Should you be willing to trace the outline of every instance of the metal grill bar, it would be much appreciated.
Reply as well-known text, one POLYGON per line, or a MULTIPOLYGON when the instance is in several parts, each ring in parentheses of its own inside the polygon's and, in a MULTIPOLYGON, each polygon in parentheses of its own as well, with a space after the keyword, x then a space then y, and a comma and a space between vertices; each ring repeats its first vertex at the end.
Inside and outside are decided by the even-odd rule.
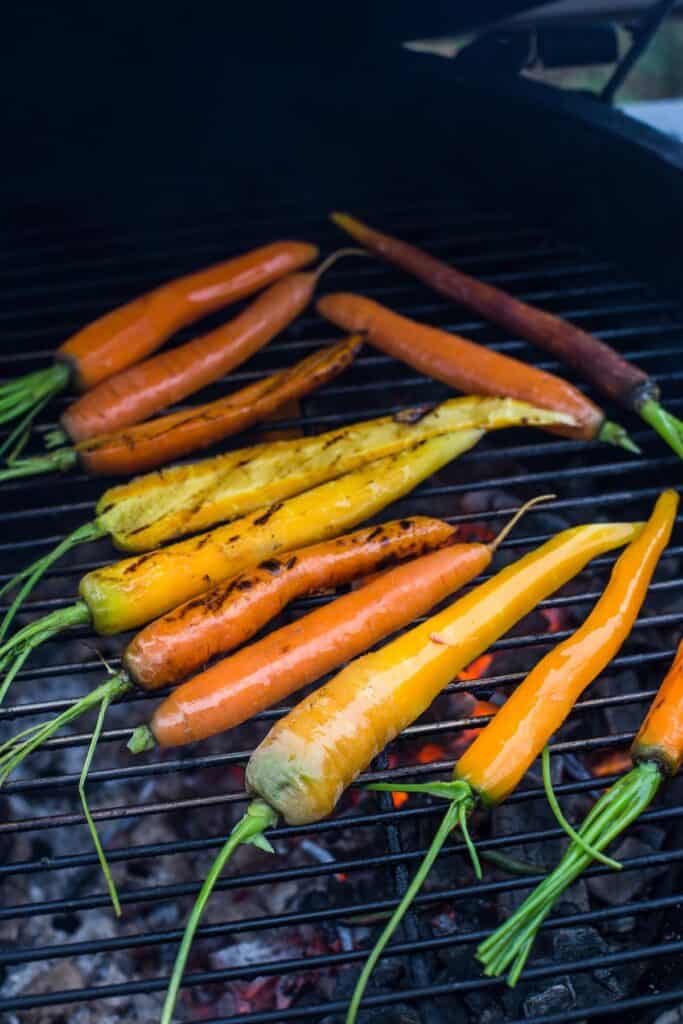
MULTIPOLYGON (((388 225, 465 268, 584 324, 643 364, 667 390, 667 406, 678 410, 683 313, 649 287, 574 243, 549 239, 539 230, 513 224, 508 216, 432 202, 402 206, 367 218, 388 225)), ((0 268, 0 280, 6 287, 5 338, 22 346, 4 361, 8 374, 38 368, 56 343, 88 318, 168 277, 223 256, 224 226, 219 221, 122 233, 105 241, 87 233, 69 243, 49 233, 6 236, 11 264, 0 268)), ((680 465, 639 423, 628 426, 646 453, 642 459, 563 439, 492 437, 386 515, 431 511, 455 523, 503 521, 518 501, 550 483, 561 495, 542 512, 571 524, 597 516, 643 515, 663 482, 683 483, 680 465), (466 504, 496 492, 505 493, 504 508, 466 504)), ((212 853, 225 838, 208 814, 225 816, 225 829, 247 798, 235 778, 225 787, 215 782, 247 759, 254 733, 286 712, 283 707, 267 710, 227 752, 212 749, 124 767, 117 752, 130 733, 128 714, 160 695, 135 694, 111 711, 122 716, 105 731, 101 766, 90 774, 91 791, 111 794, 93 813, 102 826, 116 830, 106 846, 117 871, 212 853), (139 822, 179 821, 182 814, 195 815, 193 834, 149 842, 119 834, 139 822), (166 795, 156 788, 182 782, 188 789, 166 795)), ((324 907, 261 913, 202 926, 202 942, 239 941, 242 935, 346 921, 349 916, 389 912, 424 850, 414 831, 421 821, 428 828, 443 810, 422 802, 395 809, 387 795, 342 808, 334 818, 303 828, 278 827, 272 835, 293 850, 304 837, 337 844, 348 833, 366 837, 349 856, 335 850, 329 863, 279 864, 272 869, 230 873, 217 884, 221 892, 240 893, 295 882, 300 886, 347 875, 396 873, 394 887, 344 906, 329 897, 324 907)), ((74 798, 75 763, 56 760, 77 755, 88 733, 74 732, 51 740, 40 762, 5 788, 11 812, 0 824, 6 844, 40 840, 51 845, 47 858, 24 846, 0 868, 8 893, 25 878, 40 882, 90 872, 95 886, 4 900, 0 921, 15 926, 56 915, 102 912, 108 903, 74 798), (68 838, 68 847, 55 854, 54 837, 68 838)), ((600 715, 650 701, 683 621, 683 581, 677 568, 683 549, 681 523, 630 642, 609 670, 635 673, 635 689, 585 697, 553 746, 553 753, 579 755, 624 746, 633 730, 606 728, 600 715)), ((440 998, 497 988, 473 967, 468 979, 436 983, 434 955, 484 936, 482 929, 435 937, 428 908, 529 888, 534 878, 442 886, 420 895, 410 927, 388 952, 416 970, 402 989, 366 999, 369 1009, 413 1001, 428 1024, 432 1009, 439 1021, 440 998)), ((427 764, 415 763, 413 751, 424 742, 447 741, 488 721, 447 710, 453 694, 502 692, 524 677, 520 663, 501 671, 500 657, 537 657, 569 632, 569 625, 550 635, 535 625, 494 645, 495 663, 477 679, 453 683, 435 705, 434 719, 416 723, 390 750, 400 761, 380 760, 358 782, 426 778, 449 771, 454 761, 446 755, 427 764)), ((407 407, 448 393, 384 356, 365 351, 349 375, 302 403, 302 417, 277 422, 278 429, 319 430, 407 407)), ((103 484, 73 472, 54 500, 56 477, 7 484, 0 549, 13 564, 4 566, 0 580, 58 540, 61 530, 89 517, 103 484)), ((557 370, 557 364, 448 305, 390 268, 368 260, 342 264, 329 273, 325 288, 354 287, 398 309, 557 370)), ((73 645, 98 642, 85 629, 50 644, 19 674, 11 705, 0 709, 0 725, 62 710, 103 666, 91 653, 81 658, 73 645), (55 694, 44 692, 47 677, 54 681, 55 694)), ((15 943, 0 952, 0 963, 12 968, 97 954, 128 956, 131 950, 166 950, 179 940, 180 927, 145 927, 144 920, 131 933, 86 940, 15 943)), ((4 1012, 130 997, 163 992, 167 982, 163 965, 154 973, 71 991, 59 986, 40 995, 17 992, 0 1001, 4 1012)), ((336 971, 361 961, 364 948, 266 959, 257 966, 190 971, 184 988, 286 973, 336 971)), ((229 387, 246 383, 293 361, 333 337, 327 325, 308 315, 230 379, 229 387)), ((341 237, 314 217, 300 218, 284 205, 276 214, 258 216, 230 239, 235 250, 282 235, 310 237, 328 249, 338 245, 341 237)), ((108 558, 102 545, 53 568, 25 610, 31 616, 70 604, 77 577, 108 558)), ((682 953, 683 943, 667 940, 647 947, 529 969, 532 981, 682 953)), ((621 916, 665 914, 683 897, 680 884, 671 893, 646 895, 623 906, 552 917, 548 927, 598 926, 621 916)), ((128 912, 187 901, 198 891, 199 881, 152 881, 121 886, 128 912)), ((683 998, 683 991, 644 992, 635 999, 530 1018, 539 1024, 672 1004, 683 998)), ((210 1024, 315 1020, 345 1010, 345 1002, 332 1001, 215 1018, 210 1024)), ((597 559, 571 590, 540 605, 574 614, 597 598, 612 558, 597 559)), ((552 844, 561 836, 555 826, 514 830, 503 836, 482 836, 481 853, 529 843, 552 844)), ((516 555, 543 541, 557 527, 531 519, 503 548, 516 555)), ((683 854, 673 843, 670 849, 624 859, 628 872, 680 864, 683 854)), ((644 826, 672 828, 683 820, 679 807, 658 804, 643 817, 644 826)), ((560 797, 594 793, 612 779, 587 777, 558 784, 560 797)), ((532 771, 528 787, 510 799, 521 807, 541 805, 544 795, 532 771)), ((296 602, 287 614, 295 617, 326 600, 318 596, 296 602)), ((41 419, 39 431, 51 428, 66 398, 41 419)), ((453 841, 443 855, 462 858, 462 844, 453 841)), ((607 873, 600 865, 588 877, 607 873)))

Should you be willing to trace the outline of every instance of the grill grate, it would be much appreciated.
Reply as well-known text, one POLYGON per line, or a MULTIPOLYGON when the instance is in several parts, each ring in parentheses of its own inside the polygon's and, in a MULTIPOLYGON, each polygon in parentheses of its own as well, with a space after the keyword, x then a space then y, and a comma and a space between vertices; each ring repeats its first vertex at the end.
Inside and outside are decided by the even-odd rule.
MULTIPOLYGON (((108 906, 74 792, 87 731, 57 737, 4 790, 0 840, 7 853, 1 866, 0 967, 8 970, 0 1007, 13 1020, 58 1021, 90 1006, 97 1020, 164 990, 180 930, 172 913, 178 903, 182 922, 207 866, 245 802, 236 772, 271 722, 286 709, 272 709, 223 740, 135 763, 122 746, 149 706, 150 695, 134 694, 112 710, 88 785, 120 886, 125 919, 104 934, 88 933, 88 915, 108 906), (131 957, 128 975, 77 986, 66 971, 48 986, 21 988, 22 971, 41 961, 53 966, 121 952, 131 957)), ((89 229, 65 239, 59 228, 6 237, 0 265, 7 375, 37 368, 62 338, 83 322, 167 277, 281 235, 302 235, 330 250, 339 240, 321 218, 284 208, 255 212, 243 229, 231 230, 235 215, 227 210, 205 223, 157 224, 111 237, 89 229)), ((575 319, 637 360, 667 387, 667 406, 681 415, 683 312, 642 282, 571 241, 557 240, 498 211, 433 200, 386 209, 369 217, 490 281, 575 319)), ((303 926, 333 925, 393 908, 442 809, 413 801, 395 809, 388 794, 358 796, 357 786, 331 821, 273 831, 278 861, 250 853, 248 874, 236 863, 217 886, 214 917, 200 929, 196 947, 303 926), (292 910, 293 901, 273 909, 266 896, 277 887, 313 885, 324 904, 292 910), (334 850, 328 862, 301 861, 303 836, 334 850), (351 878, 351 903, 332 887, 334 878, 351 878), (256 907, 261 911, 239 914, 240 902, 256 907)), ((683 485, 683 467, 653 436, 633 420, 626 424, 646 454, 637 459, 606 448, 526 433, 494 435, 385 514, 434 513, 455 523, 497 526, 521 500, 552 486, 559 498, 527 519, 502 548, 502 557, 516 557, 570 522, 643 516, 662 484, 683 485)), ((538 1013, 516 1004, 505 1020, 571 1021, 618 1013, 649 1021, 655 1009, 683 1002, 683 990, 658 967, 683 953, 683 941, 665 925, 683 898, 683 811, 669 798, 642 817, 646 827, 667 827, 670 845, 659 851, 625 858, 624 872, 665 871, 648 896, 578 913, 556 912, 546 929, 597 928, 629 918, 648 923, 641 940, 582 958, 534 959, 525 977, 532 983, 645 964, 643 986, 631 998, 607 1001, 577 992, 575 1005, 538 1013)), ((368 1010, 412 1002, 423 1024, 438 1020, 457 995, 475 1017, 474 999, 500 992, 500 982, 483 979, 470 955, 465 973, 443 980, 443 955, 464 946, 468 954, 488 928, 435 933, 430 910, 478 901, 493 913, 498 898, 534 884, 534 877, 456 884, 463 869, 462 845, 454 840, 442 855, 452 880, 422 893, 389 955, 406 969, 402 982, 366 999, 368 1010)), ((564 636, 597 595, 613 559, 604 558, 540 609, 563 609, 568 625, 550 636, 538 614, 496 645, 493 664, 478 679, 454 682, 426 716, 386 751, 363 779, 412 779, 449 770, 447 754, 425 764, 414 761, 420 742, 438 743, 486 721, 449 710, 457 694, 485 695, 514 686, 544 650, 564 636)), ((671 657, 683 617, 683 531, 679 525, 636 628, 608 674, 629 673, 633 683, 625 693, 593 691, 581 702, 552 749, 567 756, 624 747, 633 731, 606 728, 605 713, 634 706, 642 712, 671 657)), ((55 477, 9 483, 3 488, 2 579, 50 547, 63 532, 89 517, 103 484, 76 472, 56 483, 55 477)), ((82 629, 46 646, 16 680, 11 701, 0 710, 0 729, 9 733, 65 706, 104 672, 97 648, 115 669, 122 640, 96 638, 82 629)), ((368 350, 346 376, 303 402, 300 416, 278 422, 277 428, 315 431, 446 395, 445 389, 368 350)), ((383 264, 346 261, 329 271, 324 287, 358 289, 404 312, 556 369, 524 344, 461 312, 383 264)), ((219 983, 356 968, 367 949, 341 948, 207 970, 190 964, 183 989, 201 986, 215 994, 219 983)), ((309 313, 231 379, 242 383, 290 362, 332 337, 331 328, 309 313)), ((82 549, 51 571, 25 611, 27 618, 69 604, 81 573, 112 557, 106 542, 82 549)), ((346 1008, 345 1000, 308 995, 305 985, 290 1004, 207 1018, 209 1024, 329 1020, 346 1008)), ((502 834, 482 830, 479 851, 514 849, 531 842, 549 850, 561 834, 547 823, 502 834)), ((592 793, 610 780, 586 774, 557 785, 559 795, 592 793)), ((540 811, 544 793, 535 778, 508 802, 540 811)), ((323 597, 298 601, 277 624, 323 601, 323 597)), ((38 430, 51 429, 61 404, 54 402, 38 430)), ((599 865, 586 872, 591 879, 608 873, 599 865)))

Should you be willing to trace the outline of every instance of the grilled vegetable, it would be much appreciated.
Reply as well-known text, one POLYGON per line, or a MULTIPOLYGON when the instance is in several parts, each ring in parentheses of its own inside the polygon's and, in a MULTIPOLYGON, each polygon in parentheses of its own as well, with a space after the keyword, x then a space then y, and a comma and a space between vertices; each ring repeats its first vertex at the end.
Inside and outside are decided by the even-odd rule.
POLYGON ((464 338, 398 315, 375 301, 350 293, 337 293, 324 296, 317 303, 317 309, 325 317, 343 329, 364 333, 373 345, 414 367, 421 372, 462 391, 499 396, 508 396, 571 415, 575 426, 553 428, 554 432, 581 439, 598 439, 637 451, 623 428, 605 419, 604 412, 573 386, 560 378, 510 357, 490 350, 464 338))
POLYGON ((156 709, 149 727, 143 725, 134 734, 129 749, 136 751, 157 743, 165 748, 200 740, 235 726, 319 678, 422 615, 484 570, 490 563, 496 549, 523 512, 543 497, 525 505, 492 543, 457 544, 422 556, 379 576, 354 593, 347 594, 237 652, 182 685, 156 709))
POLYGON ((279 813, 291 825, 311 823, 330 813, 346 788, 369 763, 395 737, 427 708, 442 688, 461 670, 543 599, 579 572, 592 558, 629 541, 639 530, 635 524, 603 524, 578 527, 567 531, 505 569, 438 614, 377 651, 357 659, 278 722, 248 760, 247 789, 255 798, 216 858, 193 909, 176 960, 162 1016, 162 1024, 170 1024, 179 986, 192 940, 211 890, 233 851, 242 843, 268 844, 263 832, 274 824, 279 813))
MULTIPOLYGON (((648 586, 662 551, 669 540, 678 504, 678 496, 670 490, 661 496, 649 521, 617 561, 605 591, 582 626, 541 660, 478 736, 453 769, 453 782, 400 787, 402 791, 434 793, 451 801, 446 817, 410 887, 375 945, 356 986, 346 1024, 352 1024, 373 968, 422 884, 435 858, 456 822, 463 825, 477 800, 487 807, 503 802, 520 782, 528 769, 569 714, 582 692, 606 667, 628 636, 644 600, 648 586)), ((379 784, 369 788, 385 790, 399 787, 379 784)), ((511 948, 504 942, 504 955, 511 948)))
POLYGON ((490 321, 539 346, 577 370, 603 394, 638 414, 653 427, 678 455, 683 457, 683 422, 664 409, 659 402, 660 392, 658 385, 645 371, 629 362, 609 345, 564 319, 523 302, 495 287, 472 277, 417 248, 390 236, 382 234, 345 213, 334 213, 331 218, 351 236, 372 251, 417 277, 437 292, 478 313, 490 321))
POLYGON ((75 334, 57 349, 55 363, 49 368, 29 374, 0 387, 0 423, 6 423, 19 417, 25 417, 12 436, 25 430, 43 405, 71 382, 83 392, 155 351, 174 332, 207 314, 251 294, 282 276, 313 261, 317 255, 317 248, 306 243, 294 242, 277 242, 187 276, 169 282, 98 319, 75 334))
MULTIPOLYGON (((509 969, 508 982, 513 987, 522 972, 539 928, 560 896, 594 859, 604 860, 601 851, 645 810, 656 794, 663 779, 678 772, 683 756, 683 643, 630 749, 635 767, 606 792, 592 809, 578 833, 568 827, 572 842, 559 864, 503 925, 478 947, 477 956, 484 966, 486 975, 500 975, 509 969)), ((545 779, 551 806, 556 807, 546 760, 545 779)), ((653 528, 648 556, 656 560, 657 545, 653 528)), ((664 509, 660 509, 662 527, 665 535, 664 509)), ((561 825, 566 825, 560 810, 556 809, 561 825)), ((628 566, 622 565, 622 584, 628 566)), ((610 861, 612 867, 621 868, 617 862, 610 861)), ((619 561, 626 560, 628 550, 619 561)))
POLYGON ((79 588, 80 600, 24 627, 0 648, 0 667, 11 666, 0 691, 1 699, 17 671, 35 647, 73 625, 89 625, 104 635, 127 631, 154 619, 183 602, 212 588, 215 584, 283 551, 292 551, 307 544, 333 537, 380 511, 391 502, 410 492, 417 484, 477 442, 483 434, 477 431, 463 431, 437 436, 399 454, 381 459, 294 497, 248 515, 202 535, 92 571, 83 578, 79 588))
POLYGON ((82 441, 69 448, 61 448, 41 456, 15 460, 8 468, 0 472, 0 481, 59 470, 65 470, 79 464, 89 473, 103 475, 125 475, 148 470, 207 447, 268 417, 287 401, 300 398, 331 380, 350 365, 361 346, 362 340, 357 334, 333 346, 318 350, 291 368, 276 373, 216 401, 82 441))
POLYGON ((218 457, 149 474, 106 492, 97 504, 95 520, 78 528, 55 548, 5 584, 0 593, 20 584, 20 589, 0 627, 1 642, 14 616, 40 578, 64 553, 79 544, 109 535, 117 547, 130 551, 148 551, 169 540, 201 530, 283 500, 390 454, 397 454, 424 440, 462 429, 480 428, 490 430, 523 423, 544 424, 566 420, 562 416, 509 400, 493 400, 473 397, 448 401, 432 409, 412 409, 396 415, 349 426, 322 435, 260 445, 227 453, 218 457))

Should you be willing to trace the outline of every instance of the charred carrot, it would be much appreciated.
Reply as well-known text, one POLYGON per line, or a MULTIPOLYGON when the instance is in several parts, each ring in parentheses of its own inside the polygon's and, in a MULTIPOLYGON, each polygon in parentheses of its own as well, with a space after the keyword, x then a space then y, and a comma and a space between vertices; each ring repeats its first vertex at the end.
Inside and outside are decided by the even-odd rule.
POLYGON ((0 481, 80 466, 89 473, 103 475, 124 475, 148 470, 209 446, 268 417, 289 400, 300 398, 331 380, 350 365, 361 346, 362 340, 357 334, 337 344, 317 351, 292 367, 274 374, 216 401, 96 437, 44 455, 13 461, 9 468, 0 471, 0 481))
POLYGON ((307 824, 329 815, 346 788, 371 761, 395 737, 427 708, 442 688, 462 669, 543 599, 579 572, 593 557, 626 543, 640 530, 638 524, 601 524, 571 528, 506 568, 438 614, 377 651, 358 658, 276 723, 250 758, 246 774, 248 792, 255 798, 216 858, 193 909, 175 963, 161 1021, 170 1024, 180 982, 193 937, 212 888, 232 853, 240 844, 254 841, 270 850, 263 832, 274 825, 279 814, 291 825, 307 824))
POLYGON ((128 551, 145 552, 180 536, 192 534, 281 501, 382 458, 399 453, 425 440, 460 430, 478 429, 493 430, 522 423, 540 425, 567 421, 566 417, 510 400, 497 400, 472 397, 451 400, 438 406, 406 410, 398 415, 346 426, 321 435, 259 445, 195 463, 152 473, 107 491, 96 505, 96 517, 67 536, 54 550, 27 567, 0 589, 0 594, 19 584, 19 591, 0 627, 1 642, 22 603, 50 566, 75 545, 109 535, 116 546, 128 551))
MULTIPOLYGON (((678 505, 678 495, 669 490, 660 497, 648 522, 617 560, 606 589, 581 627, 542 659, 514 692, 455 765, 452 783, 400 786, 403 791, 432 793, 451 801, 446 817, 411 885, 374 947, 356 986, 346 1023, 353 1024, 366 986, 374 966, 414 898, 454 824, 460 823, 469 846, 465 821, 476 801, 487 807, 503 802, 515 788, 569 714, 582 692, 606 667, 628 636, 645 598, 649 584, 662 552, 670 537, 678 505)), ((400 787, 380 784, 369 788, 384 790, 400 787)), ((443 642, 452 642, 446 634, 443 642)), ((504 957, 510 948, 505 944, 504 957)))
POLYGON ((481 439, 480 431, 461 431, 432 438, 397 455, 381 459, 261 511, 254 512, 217 529, 161 549, 89 572, 79 585, 80 600, 24 627, 0 648, 0 666, 9 670, 0 690, 0 700, 19 669, 34 648, 73 625, 89 625, 103 635, 123 632, 147 623, 220 582, 275 555, 336 536, 382 510, 386 505, 410 492, 419 483, 481 439))
POLYGON ((605 419, 604 413, 575 387, 556 376, 499 353, 494 352, 462 337, 403 317, 374 301, 352 293, 337 293, 324 296, 317 303, 317 309, 327 319, 346 330, 365 333, 370 343, 422 372, 461 391, 511 397, 571 415, 576 426, 553 428, 554 432, 582 439, 597 439, 622 446, 630 450, 637 450, 622 427, 605 419))
MULTIPOLYGON (((502 974, 509 970, 508 983, 514 987, 524 967, 539 928, 559 898, 594 859, 601 859, 601 851, 618 836, 649 806, 664 779, 677 773, 683 758, 683 641, 672 664, 631 747, 631 754, 635 767, 621 778, 597 801, 577 833, 570 829, 572 842, 557 866, 503 925, 478 947, 477 956, 489 976, 502 974)), ((562 811, 556 810, 547 759, 544 765, 544 778, 551 805, 563 824, 562 811)), ((612 861, 611 866, 619 869, 621 865, 612 861)))
POLYGON ((549 495, 526 504, 492 543, 457 544, 431 552, 387 572, 367 583, 363 588, 343 596, 224 659, 176 689, 155 711, 150 724, 135 731, 129 748, 135 751, 156 743, 162 747, 175 746, 199 740, 234 727, 359 654, 428 611, 487 568, 496 549, 525 510, 549 495))
POLYGON ((28 756, 65 725, 74 721, 87 711, 117 699, 136 685, 148 691, 181 681, 211 658, 231 651, 247 641, 296 597, 320 588, 335 588, 388 565, 423 555, 452 541, 457 530, 441 520, 424 517, 414 517, 363 529, 333 540, 287 552, 235 577, 149 625, 129 643, 123 657, 123 669, 53 718, 32 727, 4 745, 0 757, 0 784, 28 756))
POLYGON ((316 271, 291 274, 271 285, 247 306, 237 317, 207 334, 131 367, 103 381, 72 404, 62 418, 62 424, 72 441, 81 441, 112 432, 142 421, 215 381, 243 362, 289 325, 309 304, 320 276, 344 250, 325 261, 316 271))
POLYGON ((400 240, 381 233, 345 213, 332 213, 332 220, 361 244, 420 279, 435 291, 478 313, 488 320, 539 346, 578 371, 603 394, 638 414, 657 431, 679 456, 683 457, 683 422, 665 410, 659 402, 660 390, 656 382, 641 368, 628 361, 605 342, 558 316, 528 304, 491 285, 470 276, 423 251, 400 240))
POLYGON ((251 294, 279 278, 313 261, 317 256, 317 248, 306 243, 285 241, 273 243, 198 272, 169 282, 98 319, 75 334, 57 349, 54 365, 46 369, 34 372, 0 387, 0 424, 25 416, 21 429, 29 425, 41 407, 70 383, 83 392, 150 354, 178 329, 209 313, 251 294))

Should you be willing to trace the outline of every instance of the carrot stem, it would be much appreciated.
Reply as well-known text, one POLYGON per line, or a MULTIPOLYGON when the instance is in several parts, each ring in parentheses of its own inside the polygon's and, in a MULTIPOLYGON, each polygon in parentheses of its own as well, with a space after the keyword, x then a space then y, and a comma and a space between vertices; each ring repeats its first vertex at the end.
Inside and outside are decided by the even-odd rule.
POLYGON ((90 811, 85 790, 87 777, 97 744, 101 735, 105 716, 112 699, 113 692, 110 688, 103 698, 101 702, 96 722, 82 768, 79 780, 78 789, 80 800, 85 817, 106 882, 110 897, 117 917, 121 917, 121 908, 117 890, 99 835, 95 822, 90 811))
POLYGON ((651 399, 646 401, 639 407, 638 411, 641 416, 663 439, 679 457, 683 459, 683 421, 666 411, 657 401, 651 399))
POLYGON ((542 773, 545 792, 552 812, 558 823, 572 841, 582 848, 590 857, 615 870, 622 870, 621 863, 601 853, 597 848, 590 846, 570 824, 564 816, 554 791, 550 768, 550 756, 549 749, 546 745, 542 753, 542 773))
MULTIPOLYGON (((380 956, 418 893, 442 847, 456 825, 465 826, 465 840, 477 872, 477 876, 481 877, 479 862, 466 826, 466 818, 474 802, 472 791, 467 783, 455 782, 436 785, 449 786, 453 796, 439 828, 422 862, 404 895, 381 933, 366 962, 356 984, 346 1016, 346 1024, 354 1024, 369 979, 380 956)), ((402 790, 423 791, 420 785, 405 786, 386 784, 377 784, 366 788, 378 791, 402 790)), ((429 783, 424 788, 429 792, 434 792, 429 783)))
POLYGON ((486 976, 501 975, 512 965, 508 974, 508 984, 513 988, 519 978, 532 947, 537 931, 557 900, 594 858, 595 851, 600 851, 625 830, 648 806, 656 794, 663 778, 660 766, 652 761, 645 761, 635 767, 612 786, 598 801, 585 820, 578 834, 591 851, 573 841, 557 866, 523 903, 511 917, 477 948, 477 957, 484 966, 486 976))
POLYGON ((45 369, 31 373, 0 387, 0 425, 12 421, 42 405, 66 387, 71 375, 70 367, 64 362, 58 362, 45 369))
POLYGON ((640 447, 633 441, 625 429, 619 424, 613 421, 608 420, 604 420, 597 435, 597 439, 605 443, 621 447, 626 450, 635 454, 642 454, 640 447))
POLYGON ((514 514, 511 519, 488 546, 491 553, 497 549, 510 533, 524 514, 536 505, 545 502, 556 499, 557 495, 553 494, 546 494, 531 499, 522 505, 514 514))
POLYGON ((10 453, 7 457, 7 462, 10 464, 16 460, 30 438, 33 422, 38 415, 49 400, 49 396, 38 403, 18 422, 0 447, 0 455, 4 455, 7 450, 11 449, 10 453))
POLYGON ((30 457, 23 459, 15 459, 8 463, 7 467, 0 472, 0 482, 13 479, 53 472, 64 471, 76 465, 78 457, 75 449, 69 447, 55 450, 44 455, 30 457))
POLYGON ((190 915, 174 965, 159 1024, 172 1024, 173 1016, 180 985, 191 946, 205 906, 221 873, 235 849, 240 845, 247 843, 255 843, 259 848, 272 850, 263 833, 275 824, 277 819, 275 812, 263 800, 255 799, 248 807, 243 817, 237 824, 215 859, 199 893, 190 915))
POLYGON ((133 684, 125 673, 120 673, 106 681, 83 697, 75 701, 66 709, 46 722, 41 722, 22 731, 0 746, 0 787, 17 766, 30 754, 41 746, 64 726, 75 720, 91 709, 106 703, 107 706, 133 688, 133 684))
MULTIPOLYGON (((78 545, 98 539, 106 535, 106 531, 95 522, 90 522, 79 527, 67 536, 50 552, 22 570, 0 588, 0 596, 17 585, 23 580, 25 581, 11 604, 0 625, 0 642, 4 639, 15 616, 28 596, 50 567, 56 562, 67 552, 78 545)), ((4 650, 4 646, 0 651, 0 657, 4 650)))
POLYGON ((1 704, 16 674, 31 652, 57 634, 72 626, 90 624, 90 614, 86 602, 78 601, 74 605, 56 611, 23 627, 0 647, 0 670, 10 666, 7 674, 0 687, 0 704, 1 704))
POLYGON ((153 749, 157 744, 156 740, 152 731, 147 724, 141 724, 135 728, 127 744, 128 750, 134 755, 153 749))

